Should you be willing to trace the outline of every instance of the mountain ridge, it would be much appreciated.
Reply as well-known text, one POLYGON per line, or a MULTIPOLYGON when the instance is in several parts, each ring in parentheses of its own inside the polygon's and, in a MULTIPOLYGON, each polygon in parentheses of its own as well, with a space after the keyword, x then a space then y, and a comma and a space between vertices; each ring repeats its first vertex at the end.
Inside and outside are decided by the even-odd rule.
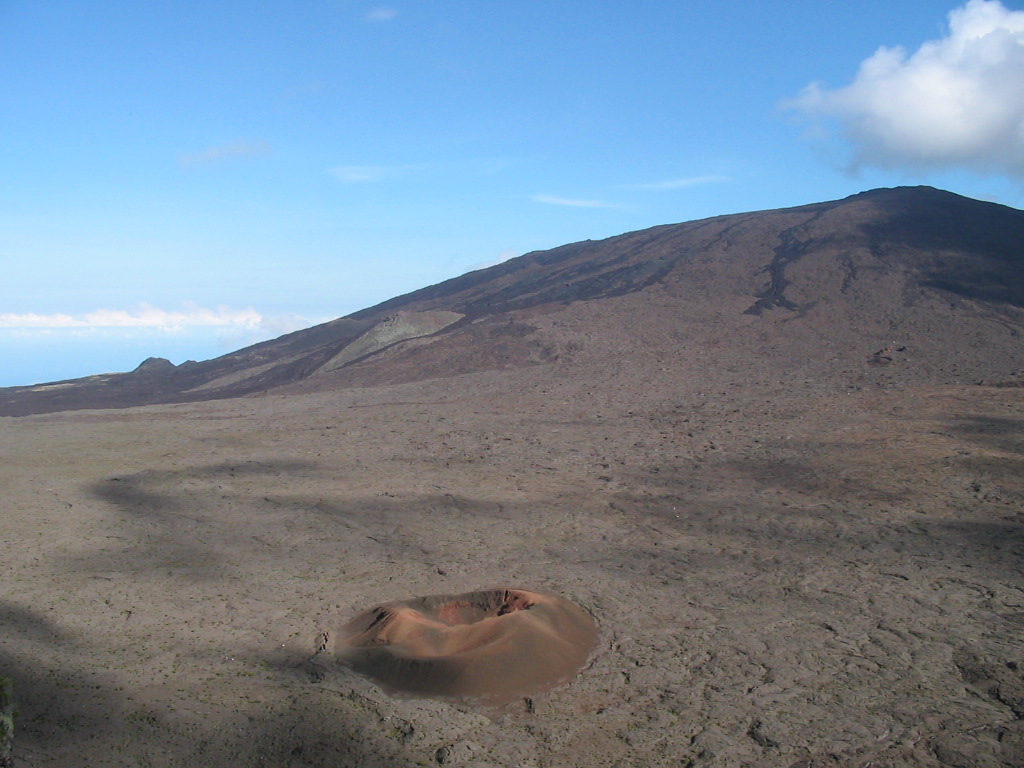
MULTIPOLYGON (((927 187, 874 189, 839 200, 655 226, 595 241, 588 240, 530 253, 399 296, 335 320, 244 348, 212 360, 175 365, 146 361, 137 371, 0 390, 0 415, 22 415, 71 409, 123 407, 251 395, 284 387, 291 391, 379 384, 554 363, 572 356, 580 343, 561 332, 538 325, 535 318, 588 302, 610 309, 626 297, 670 293, 679 299, 651 323, 673 325, 692 307, 706 304, 716 323, 746 335, 751 323, 764 323, 763 332, 779 333, 778 316, 823 328, 833 322, 821 308, 830 306, 853 326, 875 326, 886 312, 897 326, 912 314, 922 328, 956 319, 1000 325, 1014 338, 1024 327, 1024 212, 927 187), (401 313, 405 331, 381 330, 401 313), (448 318, 440 324, 419 322, 431 315, 448 318), (387 343, 365 341, 376 334, 387 343)), ((597 311, 587 334, 592 340, 621 321, 597 311)), ((1008 377, 1015 373, 1011 365, 985 364, 974 378, 1008 377)), ((818 336, 850 334, 837 327, 818 336)), ((939 328, 924 332, 932 346, 939 328)), ((688 317, 691 324, 704 324, 700 314, 688 317)))

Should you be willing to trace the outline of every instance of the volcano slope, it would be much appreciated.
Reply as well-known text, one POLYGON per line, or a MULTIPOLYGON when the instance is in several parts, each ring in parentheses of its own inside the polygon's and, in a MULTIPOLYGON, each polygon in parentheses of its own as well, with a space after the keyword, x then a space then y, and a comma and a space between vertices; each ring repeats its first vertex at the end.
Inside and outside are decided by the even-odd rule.
POLYGON ((930 189, 877 190, 836 202, 673 225, 527 256, 216 361, 0 393, 9 418, 0 420, 3 562, 0 675, 13 679, 21 713, 16 722, 15 756, 26 765, 505 766, 1015 766, 1024 763, 1024 388, 1023 213, 930 189), (342 628, 368 608, 425 595, 459 595, 511 585, 565 597, 597 620, 597 643, 581 672, 560 687, 489 708, 458 698, 395 697, 337 661, 342 628))

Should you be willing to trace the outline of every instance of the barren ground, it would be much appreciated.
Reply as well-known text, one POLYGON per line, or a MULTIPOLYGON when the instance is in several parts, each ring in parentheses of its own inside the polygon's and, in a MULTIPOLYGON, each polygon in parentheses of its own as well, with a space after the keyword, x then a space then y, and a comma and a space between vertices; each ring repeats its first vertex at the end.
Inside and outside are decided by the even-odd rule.
POLYGON ((570 369, 552 381, 542 365, 525 371, 342 392, 0 419, 1 671, 14 679, 21 710, 15 741, 17 764, 27 766, 772 766, 1015 766, 1024 764, 1024 389, 975 386, 842 387, 791 383, 776 388, 684 386, 671 370, 652 381, 581 385, 570 369), (392 697, 331 661, 334 637, 348 619, 378 602, 512 585, 560 594, 591 611, 601 627, 599 645, 582 673, 569 685, 492 712, 463 703, 392 697))

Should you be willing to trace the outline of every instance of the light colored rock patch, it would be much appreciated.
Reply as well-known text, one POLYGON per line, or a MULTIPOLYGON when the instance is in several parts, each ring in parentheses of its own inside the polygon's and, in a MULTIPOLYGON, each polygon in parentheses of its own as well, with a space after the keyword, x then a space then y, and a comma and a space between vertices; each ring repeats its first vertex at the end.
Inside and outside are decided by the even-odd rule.
POLYGON ((464 317, 460 312, 438 311, 411 312, 403 311, 390 316, 359 337, 318 369, 317 373, 335 370, 357 359, 382 349, 397 342, 433 334, 453 324, 464 317))

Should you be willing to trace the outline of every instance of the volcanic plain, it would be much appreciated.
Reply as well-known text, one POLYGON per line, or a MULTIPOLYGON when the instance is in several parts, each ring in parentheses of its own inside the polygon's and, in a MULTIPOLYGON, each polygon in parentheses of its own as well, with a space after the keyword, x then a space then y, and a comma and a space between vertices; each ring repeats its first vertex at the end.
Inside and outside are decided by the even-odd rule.
POLYGON ((18 766, 675 766, 985 766, 1024 765, 1024 213, 926 188, 883 190, 801 208, 717 217, 534 254, 215 361, 176 366, 152 361, 135 372, 0 390, 0 574, 0 674, 12 680, 19 707, 13 749, 18 766), (592 617, 598 636, 577 675, 495 703, 450 691, 397 693, 345 664, 342 641, 350 621, 379 605, 508 588, 560 596, 592 617))

